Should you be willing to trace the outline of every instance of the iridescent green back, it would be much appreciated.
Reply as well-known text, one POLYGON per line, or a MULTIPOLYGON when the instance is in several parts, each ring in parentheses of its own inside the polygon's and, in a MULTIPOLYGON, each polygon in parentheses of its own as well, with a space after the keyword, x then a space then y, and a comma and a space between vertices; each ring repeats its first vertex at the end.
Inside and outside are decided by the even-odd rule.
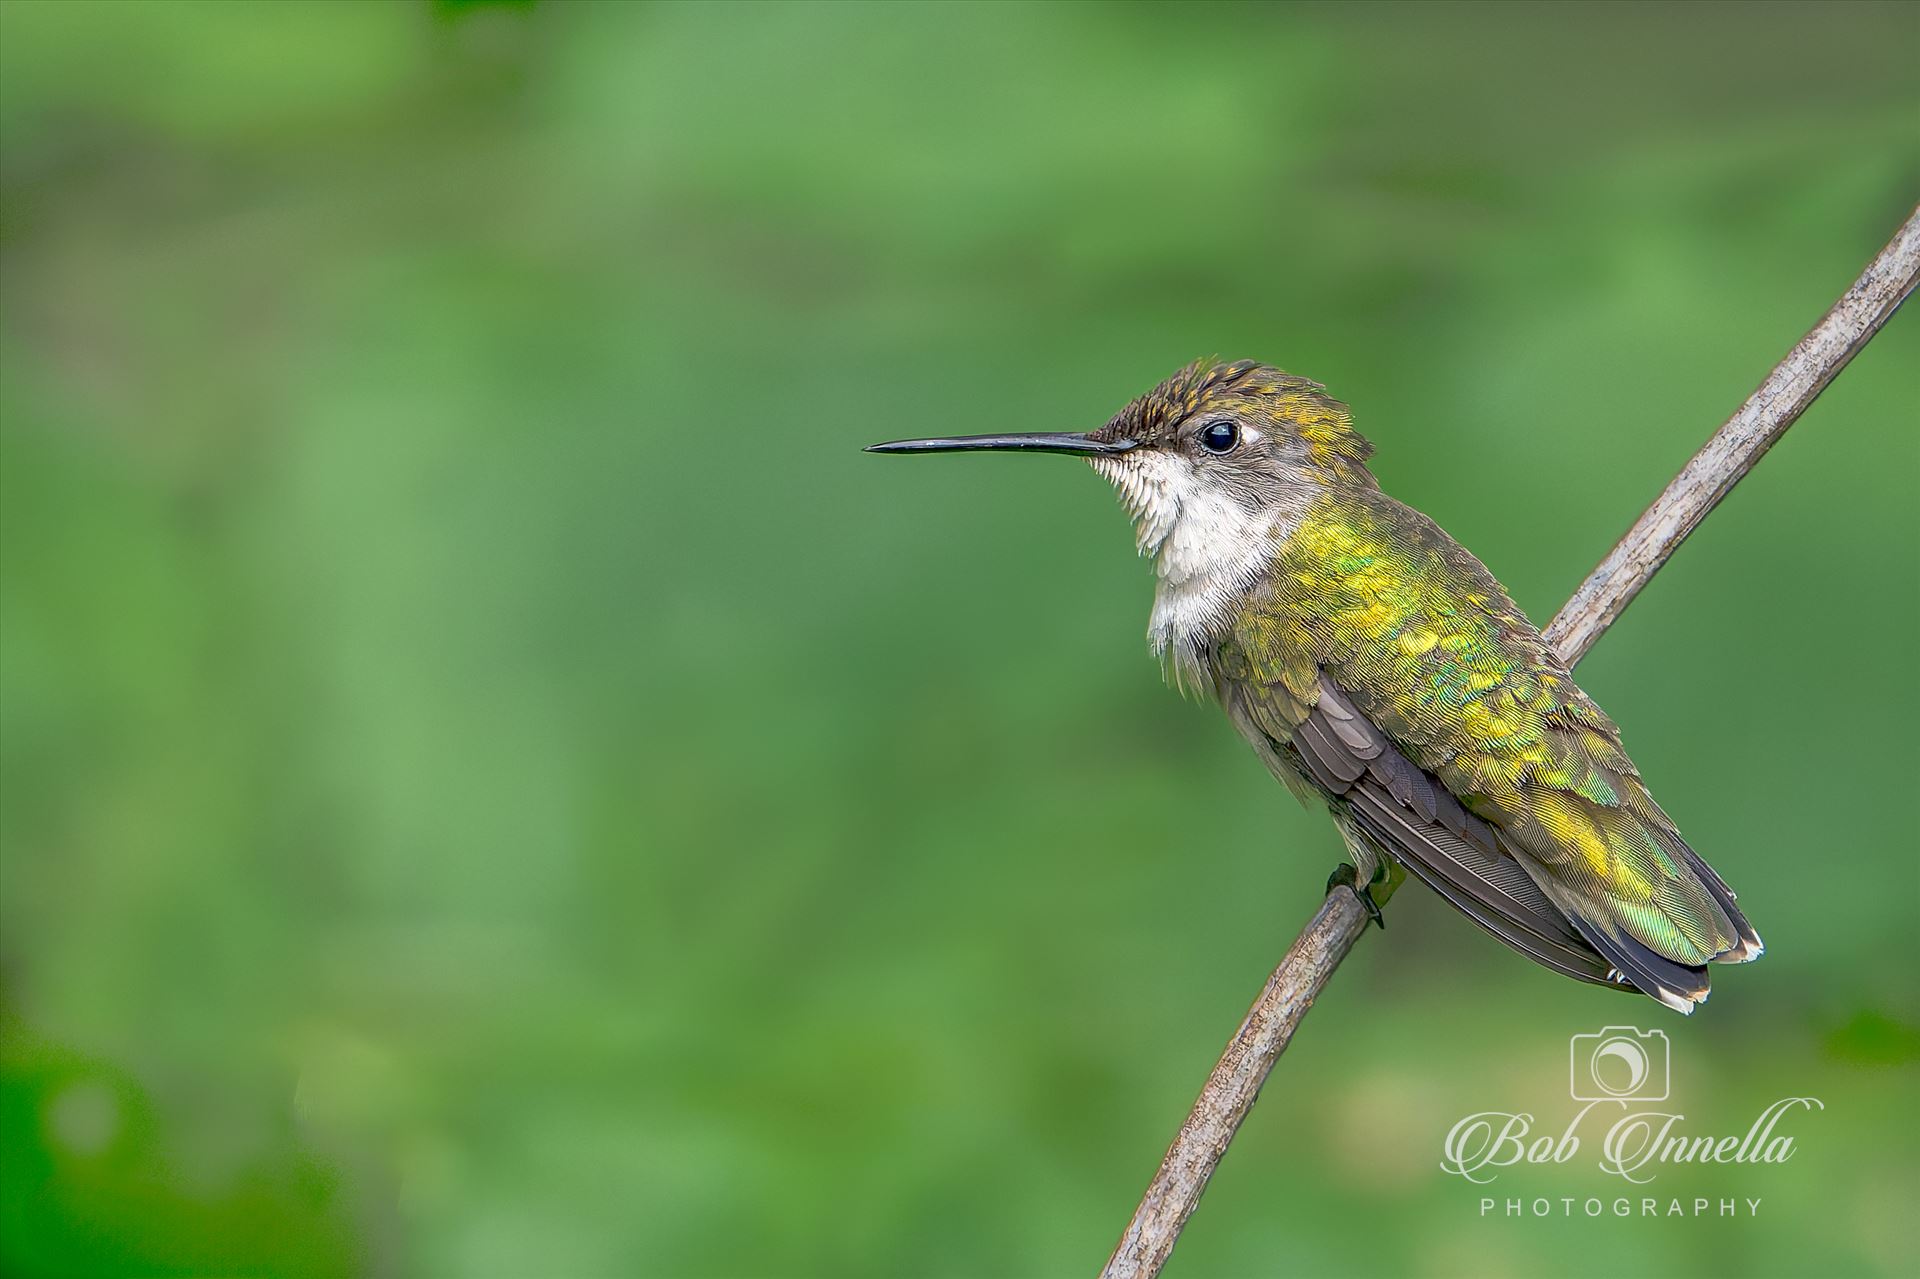
POLYGON ((1321 669, 1409 758, 1436 777, 1473 813, 1491 823, 1516 856, 1534 860, 1556 902, 1612 933, 1622 930, 1680 964, 1698 965, 1738 945, 1735 927, 1689 865, 1674 826, 1649 795, 1621 744, 1617 728, 1586 695, 1485 567, 1424 516, 1362 482, 1326 485, 1281 548, 1265 585, 1250 598, 1215 655, 1216 672, 1235 682, 1268 733, 1284 742, 1316 702, 1321 669))

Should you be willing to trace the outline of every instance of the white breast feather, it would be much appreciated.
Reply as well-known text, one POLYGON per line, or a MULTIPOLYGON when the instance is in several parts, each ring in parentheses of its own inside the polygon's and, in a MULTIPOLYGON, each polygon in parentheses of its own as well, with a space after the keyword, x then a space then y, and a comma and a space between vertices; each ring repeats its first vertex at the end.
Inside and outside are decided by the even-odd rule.
POLYGON ((1230 627, 1236 605, 1274 558, 1277 542, 1286 536, 1293 521, 1284 510, 1251 511, 1226 492, 1197 482, 1190 460, 1167 451, 1142 451, 1123 459, 1093 459, 1094 468, 1113 482, 1135 523, 1140 553, 1153 558, 1159 579, 1148 631, 1151 644, 1181 689, 1211 690, 1202 662, 1203 651, 1230 627))

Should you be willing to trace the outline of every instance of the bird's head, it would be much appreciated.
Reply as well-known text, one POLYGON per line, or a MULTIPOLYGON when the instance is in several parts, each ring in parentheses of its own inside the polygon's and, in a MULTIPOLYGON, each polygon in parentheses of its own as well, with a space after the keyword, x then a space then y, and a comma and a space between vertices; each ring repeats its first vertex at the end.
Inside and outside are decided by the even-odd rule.
POLYGON ((1157 554, 1183 524, 1223 527, 1248 527, 1269 511, 1299 500, 1304 491, 1338 484, 1375 486, 1364 464, 1372 446, 1352 428, 1349 410, 1314 382, 1253 361, 1194 362, 1124 408, 1100 429, 1086 434, 1024 433, 899 441, 871 446, 868 451, 887 453, 978 451, 983 450, 1045 452, 1083 456, 1116 488, 1134 521, 1142 553, 1157 554))

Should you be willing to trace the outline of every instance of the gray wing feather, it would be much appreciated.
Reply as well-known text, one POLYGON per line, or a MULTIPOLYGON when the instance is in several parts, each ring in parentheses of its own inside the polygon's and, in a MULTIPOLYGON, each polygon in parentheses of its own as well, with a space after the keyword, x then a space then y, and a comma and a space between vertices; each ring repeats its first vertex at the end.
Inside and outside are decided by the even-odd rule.
POLYGON ((1358 825, 1416 876, 1494 935, 1549 968, 1595 984, 1619 985, 1609 974, 1613 966, 1503 848, 1491 826, 1466 811, 1450 793, 1410 760, 1323 674, 1318 701, 1295 730, 1287 751, 1331 798, 1344 803, 1358 825))

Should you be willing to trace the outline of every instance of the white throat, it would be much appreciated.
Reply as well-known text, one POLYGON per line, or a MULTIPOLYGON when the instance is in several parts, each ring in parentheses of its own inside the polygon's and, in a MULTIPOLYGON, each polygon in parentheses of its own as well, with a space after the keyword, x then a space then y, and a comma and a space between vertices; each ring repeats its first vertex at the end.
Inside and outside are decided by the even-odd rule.
POLYGON ((1134 521, 1140 553, 1153 558, 1158 581, 1149 627, 1150 644, 1183 688, 1191 681, 1204 690, 1208 685, 1201 665, 1202 653, 1230 627, 1239 601, 1273 560, 1278 545, 1297 520, 1283 508, 1255 512, 1215 485, 1201 484, 1187 458, 1160 450, 1142 451, 1124 458, 1093 458, 1094 468, 1114 484, 1134 521))

